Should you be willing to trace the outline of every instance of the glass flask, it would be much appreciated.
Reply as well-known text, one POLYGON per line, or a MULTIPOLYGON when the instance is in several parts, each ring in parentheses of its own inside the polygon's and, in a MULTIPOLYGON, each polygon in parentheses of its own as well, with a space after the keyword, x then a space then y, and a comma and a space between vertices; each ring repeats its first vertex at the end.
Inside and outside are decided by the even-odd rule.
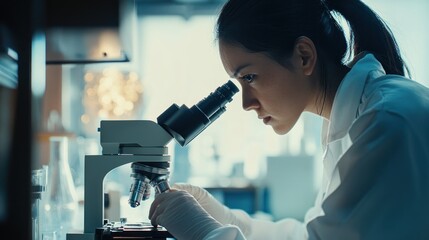
POLYGON ((51 136, 49 139, 49 146, 50 158, 48 167, 47 182, 47 187, 42 199, 42 213, 41 220, 43 221, 41 224, 42 240, 52 239, 55 240, 66 240, 66 234, 73 231, 75 229, 78 206, 77 195, 68 160, 68 138, 65 136, 51 136))

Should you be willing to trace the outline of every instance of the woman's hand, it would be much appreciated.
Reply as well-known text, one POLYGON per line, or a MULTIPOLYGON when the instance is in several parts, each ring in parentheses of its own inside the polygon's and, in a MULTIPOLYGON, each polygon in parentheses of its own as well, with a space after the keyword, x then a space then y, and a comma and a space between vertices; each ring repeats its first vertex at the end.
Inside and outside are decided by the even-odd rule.
POLYGON ((216 229, 222 227, 222 225, 212 217, 209 214, 206 210, 204 210, 194 197, 186 191, 178 190, 173 190, 159 194, 154 200, 149 211, 149 218, 153 226, 160 225, 164 227, 178 240, 187 239, 199 240, 204 238, 207 234, 216 229))
POLYGON ((221 203, 216 199, 206 190, 200 187, 185 183, 175 183, 172 187, 173 189, 182 190, 186 191, 191 194, 202 207, 215 219, 222 224, 230 224, 238 226, 246 237, 250 234, 251 229, 251 225, 250 218, 244 211, 240 210, 232 210, 227 207, 221 203))

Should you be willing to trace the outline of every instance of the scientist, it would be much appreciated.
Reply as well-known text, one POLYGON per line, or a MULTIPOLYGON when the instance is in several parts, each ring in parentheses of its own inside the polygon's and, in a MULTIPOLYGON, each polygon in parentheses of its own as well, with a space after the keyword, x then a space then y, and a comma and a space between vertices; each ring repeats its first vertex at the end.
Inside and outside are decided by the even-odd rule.
POLYGON ((324 120, 322 138, 324 148, 322 185, 314 204, 308 211, 303 222, 288 218, 273 222, 255 219, 240 210, 229 209, 218 202, 202 188, 186 184, 176 184, 173 191, 160 194, 151 205, 149 216, 153 225, 162 225, 179 240, 218 239, 323 239, 334 240, 429 239, 429 89, 411 79, 392 33, 377 14, 359 0, 231 0, 226 2, 217 20, 216 31, 221 60, 227 73, 241 84, 243 109, 248 111, 254 110, 263 123, 272 127, 277 134, 285 134, 289 132, 304 111, 320 115, 324 120), (344 31, 334 17, 336 13, 342 15, 351 27, 352 41, 346 41, 344 31), (351 53, 351 61, 345 61, 347 53, 351 53))

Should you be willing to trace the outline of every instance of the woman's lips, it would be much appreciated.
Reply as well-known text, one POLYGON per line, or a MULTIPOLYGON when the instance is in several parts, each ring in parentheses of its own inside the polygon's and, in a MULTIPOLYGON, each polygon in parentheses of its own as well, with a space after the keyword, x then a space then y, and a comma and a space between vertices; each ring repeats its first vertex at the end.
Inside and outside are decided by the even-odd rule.
POLYGON ((263 120, 264 124, 268 124, 271 119, 271 117, 267 116, 269 117, 264 117, 263 120))
POLYGON ((272 118, 270 116, 258 115, 258 119, 261 119, 262 120, 264 124, 268 124, 271 120, 272 118))

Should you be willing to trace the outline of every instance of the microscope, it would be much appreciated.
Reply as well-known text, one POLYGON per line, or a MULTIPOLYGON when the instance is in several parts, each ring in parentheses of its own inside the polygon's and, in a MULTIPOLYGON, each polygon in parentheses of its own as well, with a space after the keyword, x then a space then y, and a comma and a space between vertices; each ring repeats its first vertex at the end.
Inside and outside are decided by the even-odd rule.
POLYGON ((161 239, 172 238, 167 229, 161 227, 154 227, 147 223, 110 222, 104 219, 104 202, 103 183, 105 175, 116 167, 126 164, 131 163, 131 173, 132 183, 130 188, 129 205, 134 208, 140 205, 141 201, 147 200, 150 196, 152 187, 156 195, 169 190, 170 158, 167 145, 173 138, 182 146, 186 146, 190 142, 221 115, 226 111, 225 105, 232 100, 232 96, 240 90, 230 80, 190 108, 184 105, 180 106, 174 104, 157 117, 157 122, 146 120, 101 120, 100 125, 100 143, 102 147, 102 155, 85 155, 84 171, 84 228, 83 233, 67 233, 67 240, 135 239, 161 239))

